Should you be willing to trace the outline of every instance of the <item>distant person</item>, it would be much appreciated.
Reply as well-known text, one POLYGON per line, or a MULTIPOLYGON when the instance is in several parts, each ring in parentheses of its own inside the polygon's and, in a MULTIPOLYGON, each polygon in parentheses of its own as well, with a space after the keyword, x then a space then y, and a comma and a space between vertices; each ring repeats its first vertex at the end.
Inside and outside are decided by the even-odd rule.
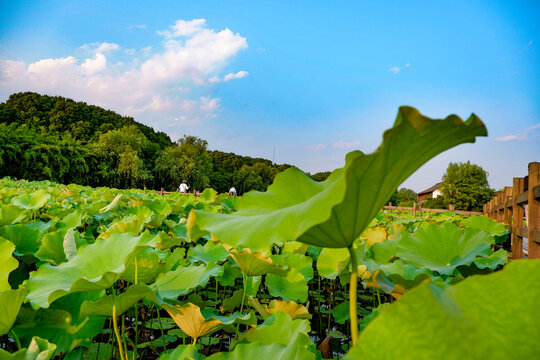
POLYGON ((234 185, 230 188, 229 192, 229 196, 237 196, 237 192, 234 185))
POLYGON ((178 192, 183 193, 187 193, 189 189, 189 187, 186 180, 183 180, 179 187, 178 192))

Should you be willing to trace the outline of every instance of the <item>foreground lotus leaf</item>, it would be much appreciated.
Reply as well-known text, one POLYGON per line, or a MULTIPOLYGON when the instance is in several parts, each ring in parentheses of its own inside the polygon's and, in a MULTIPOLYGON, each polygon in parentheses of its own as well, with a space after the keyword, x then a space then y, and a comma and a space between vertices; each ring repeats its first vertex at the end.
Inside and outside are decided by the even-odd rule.
POLYGON ((45 204, 51 197, 47 190, 39 190, 32 193, 17 196, 11 199, 12 204, 23 208, 29 210, 35 210, 40 208, 45 205, 45 204))
POLYGON ((147 233, 137 236, 127 233, 114 233, 108 239, 102 238, 91 244, 80 249, 76 257, 69 261, 56 266, 44 263, 38 270, 31 273, 26 286, 28 291, 27 298, 33 305, 45 308, 57 299, 70 293, 100 290, 108 288, 118 279, 120 274, 125 270, 127 264, 138 253, 156 243, 156 237, 147 233))
POLYGON ((55 350, 57 346, 47 341, 36 336, 32 338, 30 345, 29 344, 28 348, 22 349, 12 354, 9 353, 2 349, 0 349, 0 358, 7 360, 47 360, 52 358, 54 354, 55 350))
POLYGON ((460 223, 466 227, 464 228, 473 228, 482 230, 488 233, 492 236, 501 236, 505 234, 506 226, 503 224, 495 221, 485 216, 473 216, 463 219, 460 223))
POLYGON ((540 328, 538 322, 540 312, 540 260, 518 260, 510 263, 501 271, 487 275, 470 277, 453 286, 430 284, 424 284, 409 292, 399 301, 392 304, 367 326, 360 336, 357 346, 346 355, 345 360, 363 359, 534 359, 540 352, 540 328))
POLYGON ((19 261, 12 256, 15 249, 15 245, 11 242, 5 239, 0 237, 0 263, 3 265, 0 269, 0 292, 12 289, 8 281, 9 274, 19 266, 19 261))
POLYGON ((23 301, 26 290, 22 288, 15 290, 8 290, 0 292, 0 335, 4 335, 10 330, 14 323, 16 319, 18 313, 23 301))
POLYGON ((90 301, 83 301, 80 312, 80 317, 85 317, 93 315, 113 316, 113 306, 116 306, 116 315, 118 316, 122 314, 137 302, 152 292, 152 289, 148 286, 144 284, 138 284, 130 286, 124 293, 117 296, 109 295, 94 302, 90 301))
POLYGON ((471 228, 461 229, 451 222, 447 222, 440 225, 431 224, 413 234, 404 233, 399 241, 399 244, 397 248, 396 255, 406 263, 414 265, 420 268, 426 268, 444 275, 449 275, 453 273, 457 266, 464 265, 468 266, 474 261, 477 256, 487 257, 492 253, 490 246, 493 241, 491 236, 482 230, 471 228))
POLYGON ((205 359, 209 360, 234 360, 257 359, 276 359, 299 360, 313 360, 317 358, 314 353, 310 352, 306 346, 297 343, 301 342, 297 339, 296 341, 288 343, 287 345, 277 344, 277 343, 266 345, 259 343, 239 344, 232 352, 225 352, 217 353, 205 359))
POLYGON ((236 263, 247 276, 257 276, 267 274, 287 275, 287 271, 280 266, 273 263, 272 259, 261 252, 253 252, 249 249, 246 248, 239 251, 234 249, 228 251, 236 263))
POLYGON ((41 241, 44 233, 38 229, 33 227, 29 224, 17 224, 0 227, 0 236, 12 242, 16 246, 15 255, 20 256, 27 254, 35 254, 41 246, 41 241))
POLYGON ((355 150, 347 155, 345 167, 335 170, 324 182, 316 182, 296 168, 291 168, 277 175, 272 185, 264 192, 253 191, 244 195, 240 202, 239 210, 232 214, 219 214, 193 210, 188 221, 188 231, 199 234, 203 230, 215 234, 221 241, 236 247, 241 246, 260 249, 275 243, 279 244, 292 240, 323 247, 349 247, 364 230, 399 185, 427 161, 442 152, 462 143, 475 141, 475 137, 488 135, 484 125, 474 114, 465 122, 453 114, 443 120, 432 120, 420 114, 416 109, 409 107, 400 107, 394 127, 384 133, 383 142, 374 153, 367 155, 355 150), (241 229, 241 231, 230 231, 230 229, 241 229))

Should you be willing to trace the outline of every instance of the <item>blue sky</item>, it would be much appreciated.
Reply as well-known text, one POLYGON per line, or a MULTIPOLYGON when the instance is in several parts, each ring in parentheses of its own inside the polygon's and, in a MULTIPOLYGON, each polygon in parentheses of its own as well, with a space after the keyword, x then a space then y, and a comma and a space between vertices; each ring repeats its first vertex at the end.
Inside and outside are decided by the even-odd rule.
POLYGON ((540 3, 536 1, 417 1, 413 2, 309 1, 195 1, 98 1, 90 2, 34 1, 30 2, 2 2, 0 14, 0 101, 5 101, 12 92, 30 91, 63 96, 108 108, 170 134, 174 139, 188 133, 207 139, 209 148, 271 159, 275 147, 275 162, 292 164, 311 172, 330 170, 343 165, 345 153, 354 149, 371 152, 379 145, 384 130, 392 126, 399 105, 412 105, 430 117, 441 118, 453 112, 466 119, 473 111, 486 123, 490 135, 472 144, 462 145, 433 159, 403 184, 419 192, 439 181, 449 162, 470 160, 488 170, 490 184, 497 189, 512 184, 512 177, 525 176, 528 162, 539 161, 540 147, 540 3))

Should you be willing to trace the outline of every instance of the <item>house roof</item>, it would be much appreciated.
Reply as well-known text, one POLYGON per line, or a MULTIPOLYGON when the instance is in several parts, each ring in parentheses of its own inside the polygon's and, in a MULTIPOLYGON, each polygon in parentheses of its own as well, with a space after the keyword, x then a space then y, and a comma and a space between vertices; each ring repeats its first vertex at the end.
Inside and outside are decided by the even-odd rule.
POLYGON ((440 182, 427 189, 416 194, 418 195, 422 195, 431 193, 439 188, 442 183, 443 182, 440 182))

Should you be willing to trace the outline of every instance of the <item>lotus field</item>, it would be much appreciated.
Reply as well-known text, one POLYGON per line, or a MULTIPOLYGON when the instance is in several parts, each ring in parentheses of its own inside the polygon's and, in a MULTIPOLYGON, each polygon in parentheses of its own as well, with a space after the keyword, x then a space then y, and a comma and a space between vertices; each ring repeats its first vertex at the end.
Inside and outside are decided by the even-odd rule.
POLYGON ((540 261, 527 260, 507 262, 508 253, 499 245, 508 238, 506 227, 482 216, 460 216, 451 212, 413 217, 410 212, 384 212, 380 210, 398 186, 424 163, 445 150, 487 134, 484 125, 474 114, 465 122, 454 115, 442 120, 430 120, 412 108, 402 107, 393 128, 385 132, 380 148, 369 156, 357 151, 347 154, 345 167, 335 170, 325 182, 315 182, 295 167, 280 173, 266 192, 251 192, 238 199, 207 189, 198 197, 176 193, 164 196, 139 190, 125 190, 0 179, 0 359, 315 359, 329 358, 364 359, 481 359, 536 358, 540 353, 540 261))

